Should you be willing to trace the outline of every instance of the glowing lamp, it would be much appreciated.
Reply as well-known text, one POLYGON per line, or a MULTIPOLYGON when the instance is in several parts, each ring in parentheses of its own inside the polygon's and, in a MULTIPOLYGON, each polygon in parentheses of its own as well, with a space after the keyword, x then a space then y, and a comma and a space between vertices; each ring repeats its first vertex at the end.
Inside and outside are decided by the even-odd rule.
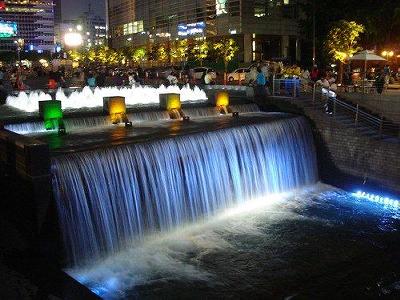
POLYGON ((83 39, 81 34, 76 32, 69 32, 65 34, 64 39, 65 45, 69 47, 78 47, 82 45, 83 43, 83 39))
POLYGON ((181 109, 181 105, 180 94, 168 93, 170 94, 160 94, 160 107, 165 110, 169 111, 169 112, 173 110, 179 110, 181 109))
POLYGON ((218 91, 215 96, 215 105, 218 107, 228 107, 229 105, 229 93, 226 91, 218 91))
POLYGON ((49 101, 39 101, 39 114, 42 119, 43 119, 46 130, 53 130, 57 128, 60 132, 65 130, 63 122, 63 114, 62 110, 61 101, 53 100, 49 101))
POLYGON ((115 96, 117 97, 107 97, 103 98, 103 109, 105 113, 109 115, 113 124, 117 124, 121 122, 125 122, 128 121, 126 115, 126 109, 125 98, 123 97, 119 97, 115 96))

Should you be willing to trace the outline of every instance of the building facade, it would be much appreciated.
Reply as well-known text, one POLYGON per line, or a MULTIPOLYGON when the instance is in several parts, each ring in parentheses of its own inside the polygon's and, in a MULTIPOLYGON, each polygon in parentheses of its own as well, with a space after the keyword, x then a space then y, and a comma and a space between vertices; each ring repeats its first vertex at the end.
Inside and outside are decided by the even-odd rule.
POLYGON ((40 53, 46 51, 54 52, 55 48, 54 41, 54 7, 53 0, 26 0, 22 1, 16 0, 7 0, 3 1, 0 1, 0 21, 4 24, 15 24, 17 29, 16 34, 5 38, 0 38, 0 51, 15 51, 19 47, 25 51, 36 51, 40 53), (16 41, 20 41, 19 46, 16 41))
POLYGON ((294 62, 300 58, 299 31, 299 0, 107 0, 108 37, 111 46, 117 48, 129 45, 141 45, 163 39, 175 39, 191 37, 200 37, 210 39, 216 39, 227 36, 234 38, 240 45, 239 60, 245 62, 275 59, 286 59, 294 62))

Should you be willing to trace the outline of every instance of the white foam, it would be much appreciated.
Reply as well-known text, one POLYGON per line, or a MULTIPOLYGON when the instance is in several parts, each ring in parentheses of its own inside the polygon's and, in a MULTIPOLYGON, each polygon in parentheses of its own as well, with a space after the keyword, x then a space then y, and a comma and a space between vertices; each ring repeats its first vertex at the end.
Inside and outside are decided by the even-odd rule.
MULTIPOLYGON (((149 105, 159 103, 159 95, 165 93, 177 93, 181 95, 181 100, 183 103, 188 102, 203 102, 207 100, 205 92, 196 86, 193 90, 188 86, 184 86, 182 89, 177 86, 172 86, 166 87, 162 85, 158 88, 144 86, 122 87, 123 88, 114 87, 96 88, 93 90, 87 86, 80 91, 75 91, 67 96, 60 88, 56 94, 56 99, 62 101, 62 108, 68 110, 73 109, 88 108, 103 107, 103 97, 119 96, 125 97, 126 105, 131 106, 149 105)), ((5 104, 23 111, 30 112, 38 111, 39 106, 37 102, 45 100, 51 100, 51 96, 40 91, 34 91, 29 93, 22 92, 17 96, 9 96, 5 104)))
POLYGON ((155 283, 156 281, 175 280, 201 281, 210 286, 216 285, 214 275, 200 268, 198 263, 203 256, 215 252, 227 251, 234 247, 225 237, 231 234, 242 234, 247 236, 260 237, 265 234, 259 228, 260 220, 266 221, 271 225, 285 219, 302 218, 293 211, 307 204, 312 196, 333 188, 322 184, 317 185, 294 192, 270 196, 253 200, 223 212, 212 219, 183 227, 178 230, 165 234, 156 234, 149 236, 141 243, 104 260, 87 267, 74 269, 67 271, 70 275, 99 295, 103 298, 108 299, 124 296, 126 290, 131 290, 136 286, 155 283))

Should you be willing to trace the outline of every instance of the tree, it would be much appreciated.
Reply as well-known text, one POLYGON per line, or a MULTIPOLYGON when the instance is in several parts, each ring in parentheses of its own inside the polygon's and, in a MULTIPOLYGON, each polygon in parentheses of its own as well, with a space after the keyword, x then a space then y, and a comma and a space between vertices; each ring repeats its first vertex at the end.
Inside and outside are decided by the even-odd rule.
POLYGON ((197 42, 196 43, 192 50, 192 54, 195 59, 195 60, 199 61, 201 66, 203 66, 203 61, 208 57, 209 49, 209 43, 205 40, 197 42))
POLYGON ((342 83, 343 69, 343 64, 355 53, 362 49, 357 46, 360 36, 360 34, 364 32, 364 26, 357 23, 353 21, 340 20, 331 28, 326 39, 325 43, 325 47, 330 56, 335 60, 339 62, 340 66, 339 77, 339 82, 342 83))
POLYGON ((147 57, 148 61, 152 64, 156 61, 157 61, 158 53, 158 45, 155 44, 151 42, 148 42, 146 46, 147 57))
POLYGON ((171 48, 170 53, 171 57, 175 60, 180 61, 178 62, 186 61, 186 60, 188 56, 188 40, 186 39, 182 39, 184 40, 179 40, 174 42, 171 48))
POLYGON ((132 56, 132 60, 137 64, 139 64, 145 60, 147 52, 145 47, 140 47, 135 49, 134 50, 132 56))
POLYGON ((313 16, 315 15, 316 23, 316 40, 317 60, 318 64, 323 65, 328 64, 329 57, 324 50, 323 44, 332 25, 336 22, 342 19, 350 19, 365 26, 365 31, 360 40, 360 44, 364 49, 383 48, 395 49, 400 42, 400 0, 362 0, 340 0, 330 1, 308 0, 298 1, 305 18, 300 18, 300 22, 303 40, 302 43, 302 62, 307 65, 311 64, 313 32, 313 16), (313 12, 313 3, 315 3, 315 14, 313 12))
POLYGON ((86 53, 86 58, 90 63, 97 62, 97 49, 95 47, 91 47, 86 53))
POLYGON ((219 57, 223 59, 225 69, 224 80, 225 84, 226 83, 226 79, 228 67, 228 64, 233 58, 239 49, 234 40, 230 38, 229 39, 225 38, 224 37, 221 41, 217 42, 214 44, 214 48, 218 53, 219 57))
POLYGON ((169 58, 168 52, 166 46, 162 44, 160 44, 157 50, 157 61, 161 64, 166 64, 169 58))
POLYGON ((69 56, 72 61, 81 64, 82 62, 83 64, 86 59, 86 53, 84 51, 80 51, 73 49, 75 50, 69 50, 68 53, 69 56))

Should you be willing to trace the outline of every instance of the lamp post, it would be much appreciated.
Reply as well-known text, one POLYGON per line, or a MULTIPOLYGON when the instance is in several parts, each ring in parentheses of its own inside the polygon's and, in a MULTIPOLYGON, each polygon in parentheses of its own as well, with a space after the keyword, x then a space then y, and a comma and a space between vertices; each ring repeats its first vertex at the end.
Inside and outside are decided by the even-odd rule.
POLYGON ((313 19, 313 50, 312 48, 313 54, 312 61, 313 63, 313 67, 316 63, 316 9, 315 0, 313 0, 313 19))
POLYGON ((19 63, 20 65, 21 63, 21 53, 20 55, 22 48, 23 50, 24 44, 24 39, 20 38, 19 38, 13 42, 16 44, 17 48, 17 59, 19 63))
POLYGON ((382 52, 382 56, 386 57, 386 60, 389 61, 389 57, 390 58, 394 56, 394 52, 390 50, 385 50, 383 51, 382 52))

